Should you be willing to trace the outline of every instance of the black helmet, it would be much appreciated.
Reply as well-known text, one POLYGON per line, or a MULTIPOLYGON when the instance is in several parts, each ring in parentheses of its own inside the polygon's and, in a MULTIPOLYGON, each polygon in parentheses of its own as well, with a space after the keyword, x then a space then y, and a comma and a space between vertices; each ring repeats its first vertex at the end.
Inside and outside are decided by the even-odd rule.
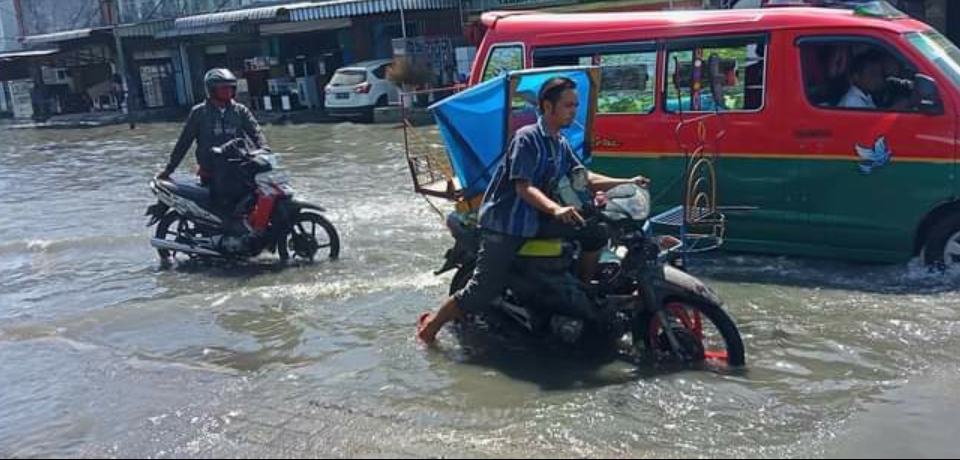
POLYGON ((228 69, 218 68, 220 69, 213 69, 207 72, 204 78, 205 87, 208 97, 212 97, 213 90, 218 87, 229 86, 236 90, 238 83, 237 77, 228 69))

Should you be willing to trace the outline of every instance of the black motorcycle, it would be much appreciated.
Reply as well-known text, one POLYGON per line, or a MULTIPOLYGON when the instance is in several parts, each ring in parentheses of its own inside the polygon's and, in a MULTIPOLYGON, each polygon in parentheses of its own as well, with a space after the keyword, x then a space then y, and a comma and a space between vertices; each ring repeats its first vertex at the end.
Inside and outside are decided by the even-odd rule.
POLYGON ((213 150, 220 168, 229 168, 233 178, 230 182, 242 192, 240 202, 225 210, 222 197, 212 197, 209 188, 172 180, 155 179, 150 182, 150 188, 159 201, 148 209, 146 215, 151 218, 148 227, 156 226, 155 237, 150 241, 165 264, 182 254, 192 259, 203 258, 242 260, 255 257, 267 251, 277 254, 283 263, 295 259, 312 262, 320 258, 338 259, 340 250, 340 238, 333 224, 323 215, 326 211, 320 206, 296 200, 294 191, 286 177, 277 170, 277 157, 268 151, 251 151, 243 141, 233 141, 213 150))
MULTIPOLYGON (((574 242, 562 241, 531 241, 522 249, 514 266, 510 286, 486 313, 469 316, 457 324, 458 334, 488 332, 501 338, 527 340, 595 354, 635 357, 641 360, 738 368, 746 365, 744 345, 737 327, 723 307, 723 302, 711 287, 680 269, 682 244, 674 238, 653 236, 648 222, 650 197, 646 190, 635 186, 623 186, 609 192, 609 203, 605 209, 586 210, 590 218, 607 224, 612 235, 610 248, 601 263, 597 282, 588 286, 575 276, 574 263, 580 251, 574 242)), ((466 286, 474 273, 480 237, 475 225, 465 224, 461 215, 450 214, 448 225, 456 241, 455 247, 447 252, 445 265, 437 274, 457 270, 451 286, 451 294, 466 286)))

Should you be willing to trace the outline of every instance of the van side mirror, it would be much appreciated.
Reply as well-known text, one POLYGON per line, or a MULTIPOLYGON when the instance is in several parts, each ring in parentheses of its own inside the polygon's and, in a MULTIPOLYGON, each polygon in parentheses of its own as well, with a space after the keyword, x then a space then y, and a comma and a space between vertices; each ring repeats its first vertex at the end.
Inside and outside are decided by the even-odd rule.
POLYGON ((917 73, 914 79, 914 95, 917 106, 918 112, 928 115, 942 115, 944 111, 943 101, 939 92, 935 79, 925 74, 917 73))

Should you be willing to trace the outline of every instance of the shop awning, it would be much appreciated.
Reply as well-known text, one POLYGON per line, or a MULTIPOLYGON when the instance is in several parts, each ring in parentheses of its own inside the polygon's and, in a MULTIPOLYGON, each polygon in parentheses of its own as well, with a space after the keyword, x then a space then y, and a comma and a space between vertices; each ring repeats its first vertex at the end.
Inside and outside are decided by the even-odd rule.
POLYGON ((311 6, 298 8, 290 11, 290 20, 296 22, 338 18, 394 12, 402 10, 410 11, 421 10, 454 9, 459 7, 459 0, 335 0, 315 4, 311 6))
POLYGON ((349 18, 340 18, 336 19, 330 19, 314 21, 298 22, 290 22, 263 24, 259 27, 261 35, 267 36, 272 35, 279 35, 309 32, 337 30, 352 27, 353 21, 349 18))
POLYGON ((72 40, 87 38, 98 32, 108 32, 110 28, 91 28, 89 29, 82 29, 72 30, 48 34, 26 36, 22 38, 22 43, 28 46, 49 43, 54 43, 72 40))
POLYGON ((249 21, 256 22, 284 21, 289 18, 291 11, 316 5, 315 1, 300 3, 253 8, 206 14, 192 16, 176 19, 175 28, 194 28, 220 24, 226 24, 249 21))
POLYGON ((26 58, 49 56, 58 53, 60 49, 43 49, 39 50, 27 50, 4 53, 0 53, 0 60, 10 60, 26 58))
POLYGON ((117 35, 123 38, 152 38, 159 34, 172 29, 175 21, 171 20, 154 21, 150 22, 119 26, 116 30, 117 35))
POLYGON ((225 24, 215 24, 204 26, 195 27, 175 28, 163 31, 156 34, 155 37, 159 39, 170 38, 174 38, 183 36, 198 35, 221 34, 227 34, 231 32, 232 28, 231 24, 225 24))

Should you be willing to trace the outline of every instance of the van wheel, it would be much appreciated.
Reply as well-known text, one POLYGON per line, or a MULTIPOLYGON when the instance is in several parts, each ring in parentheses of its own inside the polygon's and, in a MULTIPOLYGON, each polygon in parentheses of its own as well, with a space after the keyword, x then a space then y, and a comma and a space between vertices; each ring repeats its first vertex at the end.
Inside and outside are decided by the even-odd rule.
POLYGON ((388 95, 384 94, 378 100, 376 104, 376 107, 385 107, 389 105, 389 100, 388 95))
POLYGON ((941 270, 946 270, 960 266, 960 215, 954 215, 943 219, 932 228, 926 241, 922 254, 924 265, 941 270))

